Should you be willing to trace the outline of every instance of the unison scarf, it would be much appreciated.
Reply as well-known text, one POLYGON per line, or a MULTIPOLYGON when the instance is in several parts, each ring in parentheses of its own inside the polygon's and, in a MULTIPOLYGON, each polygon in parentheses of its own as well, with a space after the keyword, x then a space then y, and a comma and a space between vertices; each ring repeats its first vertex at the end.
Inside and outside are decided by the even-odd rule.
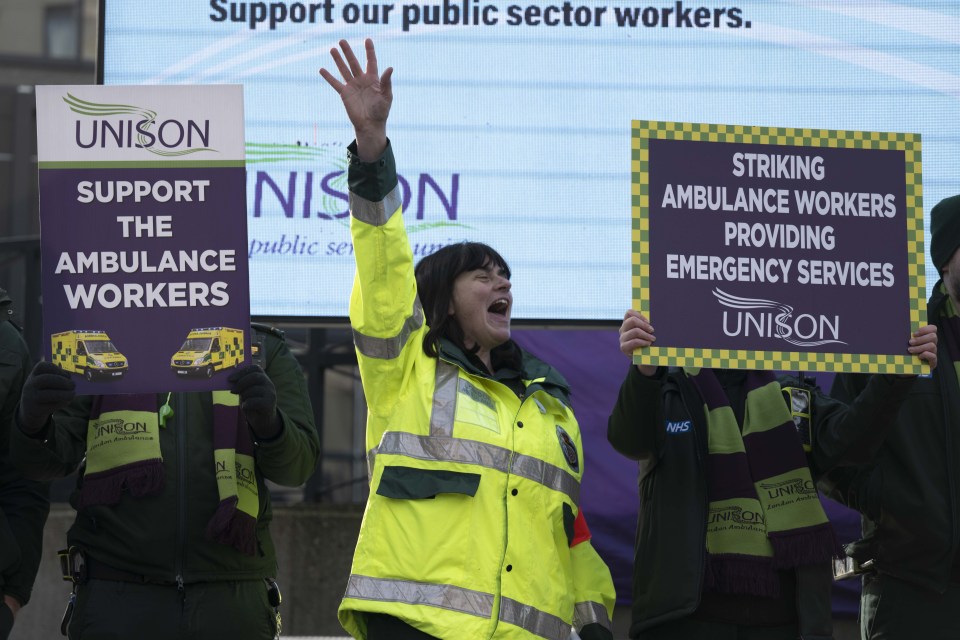
MULTIPOLYGON (((99 505, 111 506, 119 502, 124 492, 135 498, 158 495, 164 487, 164 471, 159 438, 161 424, 158 417, 156 396, 151 394, 97 396, 94 400, 87 430, 86 466, 77 508, 99 505)), ((238 396, 227 391, 213 391, 213 438, 215 471, 220 501, 207 525, 206 534, 211 540, 231 546, 248 555, 255 554, 255 533, 259 502, 257 485, 254 469, 253 444, 249 429, 240 413, 238 396)))
POLYGON ((835 536, 819 500, 796 429, 778 383, 770 371, 751 371, 746 373, 746 396, 742 433, 726 394, 712 369, 685 369, 704 402, 708 426, 708 451, 707 474, 709 507, 706 539, 708 558, 705 587, 710 590, 731 593, 778 596, 780 582, 775 570, 828 561, 840 552, 835 536))

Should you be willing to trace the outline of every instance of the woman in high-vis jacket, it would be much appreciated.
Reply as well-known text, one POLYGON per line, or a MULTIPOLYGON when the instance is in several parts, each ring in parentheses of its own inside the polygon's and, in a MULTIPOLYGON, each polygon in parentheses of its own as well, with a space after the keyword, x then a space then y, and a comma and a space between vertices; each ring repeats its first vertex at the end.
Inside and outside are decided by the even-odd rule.
POLYGON ((356 638, 402 640, 407 638, 568 640, 574 627, 584 640, 609 638, 614 590, 609 570, 592 547, 579 499, 584 457, 579 428, 569 404, 567 382, 551 367, 522 351, 510 338, 511 288, 507 264, 491 247, 476 243, 456 243, 422 260, 416 269, 400 211, 401 195, 385 125, 392 101, 391 68, 379 75, 372 41, 366 40, 367 69, 363 69, 345 40, 331 52, 343 82, 324 69, 320 73, 341 97, 357 136, 349 155, 351 225, 357 268, 349 310, 368 409, 366 440, 371 490, 339 618, 344 628, 356 638))

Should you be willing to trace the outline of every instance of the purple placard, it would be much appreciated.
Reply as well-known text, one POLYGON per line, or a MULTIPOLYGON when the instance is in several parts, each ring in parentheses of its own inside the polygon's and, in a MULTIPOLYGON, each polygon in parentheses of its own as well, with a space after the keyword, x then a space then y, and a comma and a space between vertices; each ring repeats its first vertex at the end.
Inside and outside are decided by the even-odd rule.
POLYGON ((656 328, 657 343, 642 354, 645 363, 742 368, 919 372, 920 362, 905 352, 910 331, 919 327, 923 302, 923 252, 919 178, 919 141, 905 141, 906 134, 783 131, 642 121, 635 124, 634 199, 634 300, 656 328), (717 133, 721 130, 741 129, 738 133, 717 133), (677 128, 663 133, 663 124, 677 128))
POLYGON ((245 174, 244 167, 176 167, 166 168, 44 168, 40 169, 42 272, 45 358, 70 371, 78 382, 78 393, 89 394, 203 390, 227 388, 226 375, 250 360, 250 339, 248 266, 246 258, 245 174), (118 196, 130 187, 134 193, 118 196))

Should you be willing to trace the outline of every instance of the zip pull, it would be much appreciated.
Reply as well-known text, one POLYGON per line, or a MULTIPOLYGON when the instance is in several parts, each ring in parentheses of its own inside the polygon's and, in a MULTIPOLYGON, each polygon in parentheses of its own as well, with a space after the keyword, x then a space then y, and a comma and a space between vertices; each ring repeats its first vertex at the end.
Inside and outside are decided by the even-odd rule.
POLYGON ((167 419, 175 414, 170 404, 170 400, 173 393, 169 391, 165 403, 160 408, 158 413, 159 417, 159 426, 164 429, 167 419))

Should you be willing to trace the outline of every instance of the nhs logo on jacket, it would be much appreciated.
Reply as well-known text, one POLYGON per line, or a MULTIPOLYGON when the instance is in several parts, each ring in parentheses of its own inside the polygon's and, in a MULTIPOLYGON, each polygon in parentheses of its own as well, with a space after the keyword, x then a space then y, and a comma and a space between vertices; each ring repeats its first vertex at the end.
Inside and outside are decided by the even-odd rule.
POLYGON ((676 434, 689 432, 691 428, 691 420, 673 421, 668 420, 666 423, 666 429, 667 433, 676 434))

